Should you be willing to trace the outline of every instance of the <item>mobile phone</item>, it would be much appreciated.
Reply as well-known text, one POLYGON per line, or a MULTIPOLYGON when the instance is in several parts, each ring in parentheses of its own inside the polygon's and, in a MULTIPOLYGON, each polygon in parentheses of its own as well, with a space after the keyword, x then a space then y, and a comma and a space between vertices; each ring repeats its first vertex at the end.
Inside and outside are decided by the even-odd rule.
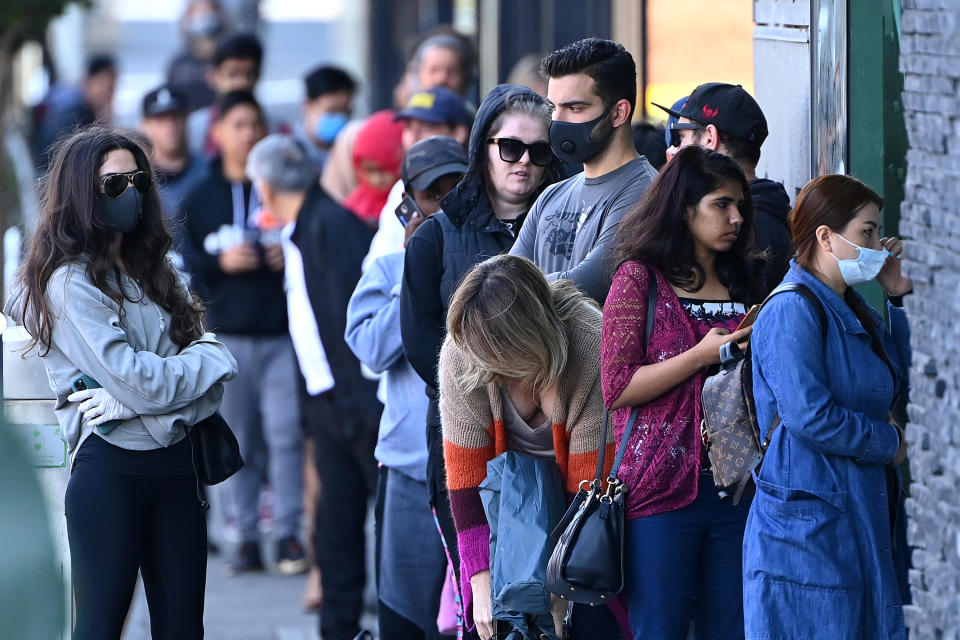
POLYGON ((751 326, 754 322, 760 309, 760 305, 753 305, 747 312, 737 327, 737 331, 747 327, 751 326))
MULTIPOLYGON (((102 386, 95 380, 86 374, 82 374, 72 382, 72 389, 75 391, 81 391, 89 389, 98 389, 102 386)), ((97 430, 103 434, 107 434, 123 421, 118 420, 112 420, 97 426, 97 430)))
POLYGON ((422 213, 413 198, 408 194, 403 197, 400 203, 395 209, 395 213, 398 219, 405 228, 408 225, 414 214, 419 214, 422 218, 422 213))

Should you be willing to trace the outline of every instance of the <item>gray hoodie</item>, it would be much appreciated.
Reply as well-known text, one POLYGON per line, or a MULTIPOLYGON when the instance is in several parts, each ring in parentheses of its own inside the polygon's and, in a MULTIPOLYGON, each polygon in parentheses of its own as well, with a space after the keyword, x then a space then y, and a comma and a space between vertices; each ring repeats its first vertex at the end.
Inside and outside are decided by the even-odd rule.
MULTIPOLYGON (((41 356, 51 388, 56 396, 55 411, 67 442, 72 462, 80 445, 94 430, 81 420, 77 403, 68 402, 73 383, 82 373, 94 379, 119 402, 138 414, 101 437, 112 444, 129 450, 152 450, 179 442, 186 434, 185 428, 213 414, 219 406, 223 391, 222 383, 237 376, 237 363, 227 349, 208 332, 182 350, 169 338, 170 314, 144 295, 133 279, 122 275, 122 287, 135 302, 124 301, 123 308, 95 287, 85 275, 85 262, 77 261, 60 266, 51 276, 46 292, 52 318, 51 349, 41 356)), ((24 324, 24 301, 21 290, 17 288, 3 311, 20 324, 24 324)), ((34 327, 26 326, 27 331, 34 335, 34 327)))

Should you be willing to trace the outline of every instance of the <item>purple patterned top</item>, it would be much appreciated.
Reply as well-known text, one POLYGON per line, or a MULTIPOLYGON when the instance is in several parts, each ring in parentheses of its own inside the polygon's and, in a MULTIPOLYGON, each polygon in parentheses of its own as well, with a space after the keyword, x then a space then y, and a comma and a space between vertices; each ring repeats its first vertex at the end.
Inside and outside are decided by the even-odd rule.
MULTIPOLYGON (((699 475, 702 468, 702 446, 699 433, 699 424, 702 414, 700 399, 705 373, 700 372, 641 408, 618 477, 630 488, 627 497, 627 517, 632 519, 678 509, 690 504, 697 496, 699 475)), ((688 315, 673 289, 658 270, 654 269, 657 283, 657 307, 649 348, 643 343, 648 289, 647 264, 629 260, 617 270, 604 306, 601 357, 601 369, 604 400, 608 407, 619 397, 639 367, 671 358, 692 348, 713 325, 734 329, 743 313, 743 306, 731 307, 729 318, 714 318, 708 313, 702 317, 688 315)), ((625 407, 614 411, 614 431, 618 446, 631 408, 625 407)))

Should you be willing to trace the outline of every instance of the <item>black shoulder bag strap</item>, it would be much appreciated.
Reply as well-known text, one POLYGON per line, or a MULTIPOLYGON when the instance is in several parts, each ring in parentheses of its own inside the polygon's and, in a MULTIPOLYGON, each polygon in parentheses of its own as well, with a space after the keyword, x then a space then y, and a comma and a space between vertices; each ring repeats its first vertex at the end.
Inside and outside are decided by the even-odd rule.
MULTIPOLYGON (((825 343, 827 335, 827 317, 821 301, 807 286, 801 283, 786 283, 780 285, 772 292, 767 297, 762 303, 761 308, 772 298, 780 293, 793 292, 798 293, 808 301, 814 308, 820 324, 822 341, 825 343)), ((779 413, 777 413, 774 418, 770 427, 765 435, 761 444, 761 452, 765 452, 770 443, 771 439, 781 420, 779 413)))
MULTIPOLYGON (((649 348, 649 342, 653 330, 657 299, 657 281, 653 268, 648 265, 648 288, 647 305, 645 321, 645 348, 649 348)), ((634 406, 631 410, 613 465, 608 476, 608 480, 616 480, 618 471, 625 453, 628 442, 639 413, 639 406, 634 406)), ((600 441, 596 479, 596 488, 602 487, 602 481, 606 441, 610 412, 605 410, 601 426, 600 441)))

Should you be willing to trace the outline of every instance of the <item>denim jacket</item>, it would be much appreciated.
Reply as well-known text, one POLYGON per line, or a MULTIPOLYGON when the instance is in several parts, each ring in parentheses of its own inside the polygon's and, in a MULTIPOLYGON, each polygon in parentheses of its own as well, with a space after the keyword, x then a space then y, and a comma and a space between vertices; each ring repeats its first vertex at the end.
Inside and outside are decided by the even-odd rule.
POLYGON ((844 299, 793 261, 784 282, 802 282, 821 300, 826 316, 825 342, 821 320, 812 304, 797 293, 784 293, 770 300, 757 319, 751 341, 754 389, 758 421, 764 431, 778 413, 781 419, 756 479, 757 489, 744 536, 743 579, 746 634, 747 639, 845 639, 905 638, 904 618, 894 567, 886 468, 899 447, 899 435, 887 419, 894 397, 906 380, 909 363, 909 331, 903 310, 889 306, 890 325, 888 329, 878 314, 874 318, 883 335, 879 336, 890 366, 872 351, 870 337, 844 299))

